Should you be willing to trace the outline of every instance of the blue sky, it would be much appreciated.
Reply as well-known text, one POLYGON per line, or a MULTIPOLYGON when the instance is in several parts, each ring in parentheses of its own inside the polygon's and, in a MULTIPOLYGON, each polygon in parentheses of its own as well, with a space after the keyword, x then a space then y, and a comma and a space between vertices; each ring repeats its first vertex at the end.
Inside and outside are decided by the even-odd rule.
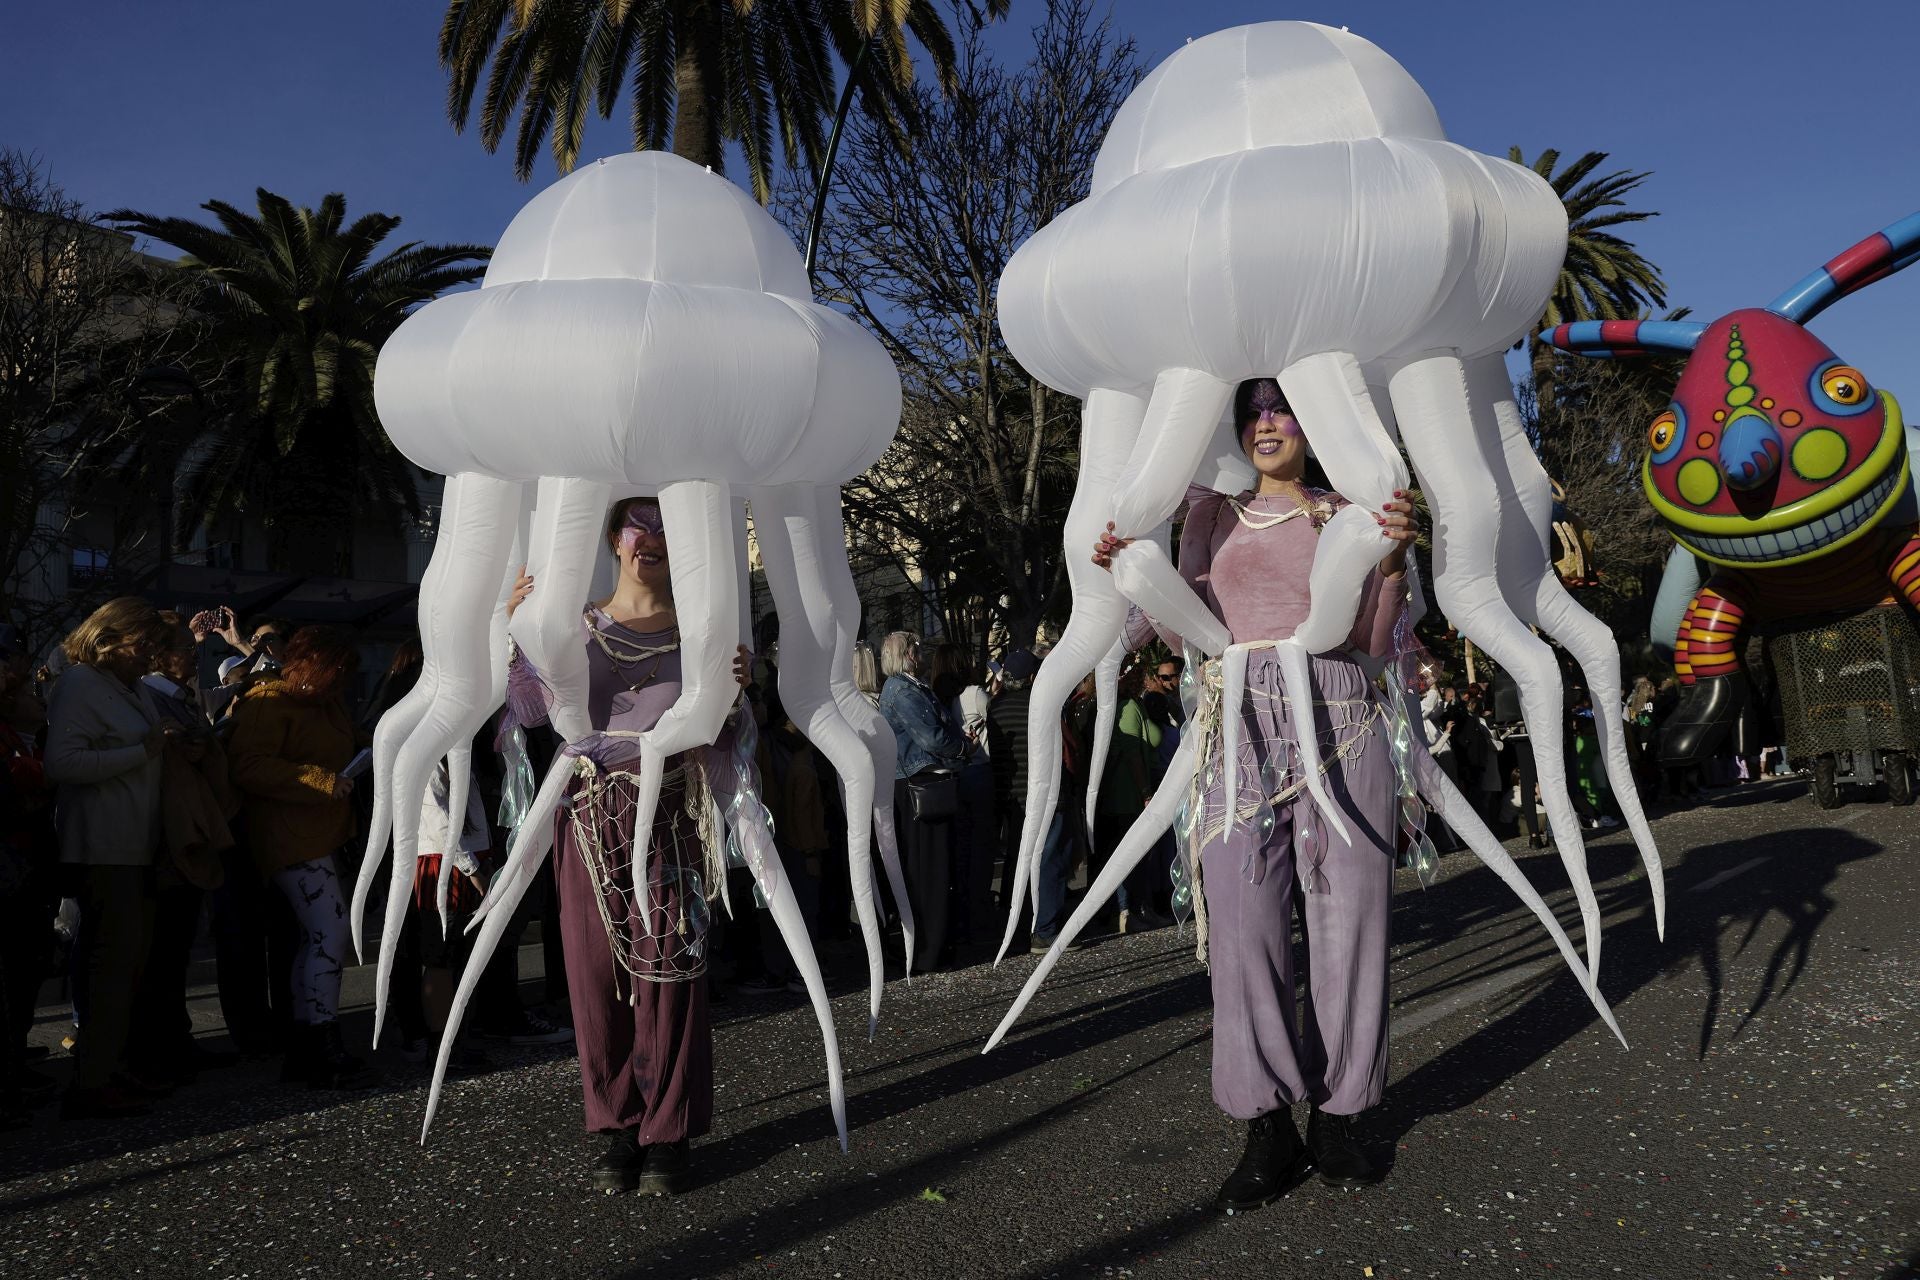
MULTIPOLYGON (((1631 233, 1666 273, 1672 301, 1706 320, 1739 305, 1760 305, 1856 239, 1920 207, 1920 5, 1909 0, 1616 3, 1271 3, 1114 0, 1114 18, 1155 62, 1190 37, 1246 21, 1295 17, 1348 26, 1397 57, 1429 91, 1452 138, 1484 152, 1607 149, 1617 165, 1652 171, 1643 202, 1664 215, 1631 233)), ((434 59, 440 0, 340 0, 318 9, 281 0, 100 1, 22 6, 0 47, 0 143, 39 151, 69 192, 91 206, 190 215, 208 197, 247 204, 259 184, 307 204, 340 189, 354 212, 377 209, 404 216, 403 235, 427 240, 492 242, 551 169, 520 185, 505 155, 489 156, 445 122, 443 76, 434 59)), ((1828 343, 1920 414, 1920 375, 1908 356, 1920 334, 1920 267, 1839 304, 1812 326, 1828 343)), ((1016 0, 1014 23, 993 42, 1017 61, 1040 3, 1016 0)), ((590 130, 587 156, 628 146, 623 110, 590 130)))

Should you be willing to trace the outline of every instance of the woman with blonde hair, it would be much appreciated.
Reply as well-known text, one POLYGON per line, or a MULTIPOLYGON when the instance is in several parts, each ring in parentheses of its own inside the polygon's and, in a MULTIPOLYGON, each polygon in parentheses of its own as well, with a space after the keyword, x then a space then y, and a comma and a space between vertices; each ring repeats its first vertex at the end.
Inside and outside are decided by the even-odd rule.
POLYGON ((44 774, 57 789, 56 818, 61 854, 83 912, 74 958, 76 1004, 83 1012, 73 1085, 61 1108, 66 1119, 138 1114, 158 1091, 126 1074, 123 1063, 153 919, 153 867, 160 826, 161 753, 171 730, 164 726, 139 683, 170 638, 158 612, 142 599, 124 596, 101 605, 65 639, 61 648, 68 665, 52 688, 44 774))
POLYGON ((854 682, 861 694, 877 707, 880 699, 881 683, 878 661, 872 647, 862 642, 855 646, 853 661, 854 682))

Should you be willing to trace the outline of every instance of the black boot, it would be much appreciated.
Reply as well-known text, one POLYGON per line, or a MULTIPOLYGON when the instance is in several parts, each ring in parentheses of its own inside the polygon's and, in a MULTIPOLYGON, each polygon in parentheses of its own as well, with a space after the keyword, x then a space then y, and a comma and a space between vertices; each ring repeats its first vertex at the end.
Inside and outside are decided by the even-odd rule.
POLYGON ((349 1091, 356 1091, 374 1088, 379 1082, 378 1073, 346 1051, 337 1023, 331 1021, 304 1028, 310 1038, 311 1049, 307 1082, 310 1088, 349 1091))
POLYGON ((1216 1196, 1215 1208, 1230 1215, 1264 1206, 1298 1186, 1311 1173, 1311 1162, 1288 1109, 1266 1113, 1248 1122, 1246 1146, 1241 1159, 1216 1196))
POLYGON ((1352 1188, 1373 1184, 1380 1180, 1381 1172, 1366 1156, 1355 1134, 1355 1116, 1326 1113, 1315 1107, 1310 1114, 1307 1136, 1307 1145, 1322 1182, 1335 1187, 1352 1188))
POLYGON ((312 1073, 312 1061, 316 1052, 312 1026, 299 1023, 290 1023, 285 1030, 280 1081, 286 1084, 303 1084, 308 1082, 312 1073))
POLYGON ((643 1167, 640 1173, 638 1190, 641 1195, 674 1195, 684 1189, 691 1168, 689 1140, 683 1138, 677 1142, 653 1144, 647 1148, 643 1167))
POLYGON ((621 1130, 613 1135, 609 1146, 590 1168, 590 1181, 595 1190, 610 1194, 633 1191, 638 1186, 642 1165, 647 1149, 638 1142, 637 1130, 621 1130))

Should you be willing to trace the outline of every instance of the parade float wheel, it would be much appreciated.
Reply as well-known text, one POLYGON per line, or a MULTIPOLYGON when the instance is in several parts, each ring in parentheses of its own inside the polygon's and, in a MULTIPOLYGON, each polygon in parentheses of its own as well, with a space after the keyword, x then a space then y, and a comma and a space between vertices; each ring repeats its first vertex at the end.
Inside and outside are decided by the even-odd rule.
POLYGON ((1813 763, 1812 796, 1816 807, 1825 810, 1841 808, 1842 800, 1837 779, 1837 761, 1830 752, 1816 757, 1813 763))
POLYGON ((1889 801, 1896 806, 1907 806, 1914 803, 1916 796, 1915 784, 1910 756, 1904 751, 1887 751, 1882 754, 1882 768, 1885 779, 1889 801))

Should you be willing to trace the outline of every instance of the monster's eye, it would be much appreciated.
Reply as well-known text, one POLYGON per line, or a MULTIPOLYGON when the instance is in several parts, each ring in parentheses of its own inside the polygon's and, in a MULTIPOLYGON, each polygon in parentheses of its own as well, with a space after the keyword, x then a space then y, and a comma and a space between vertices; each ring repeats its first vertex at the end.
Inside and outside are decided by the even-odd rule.
POLYGON ((1816 403, 1831 412, 1847 415, 1860 413, 1871 407, 1875 400, 1874 393, 1862 374, 1856 368, 1832 360, 1816 369, 1810 382, 1810 390, 1816 403))
POLYGON ((1676 403, 1658 415, 1651 423, 1648 430, 1648 442, 1654 464, 1662 464, 1671 460, 1678 452, 1686 438, 1684 410, 1676 403))

